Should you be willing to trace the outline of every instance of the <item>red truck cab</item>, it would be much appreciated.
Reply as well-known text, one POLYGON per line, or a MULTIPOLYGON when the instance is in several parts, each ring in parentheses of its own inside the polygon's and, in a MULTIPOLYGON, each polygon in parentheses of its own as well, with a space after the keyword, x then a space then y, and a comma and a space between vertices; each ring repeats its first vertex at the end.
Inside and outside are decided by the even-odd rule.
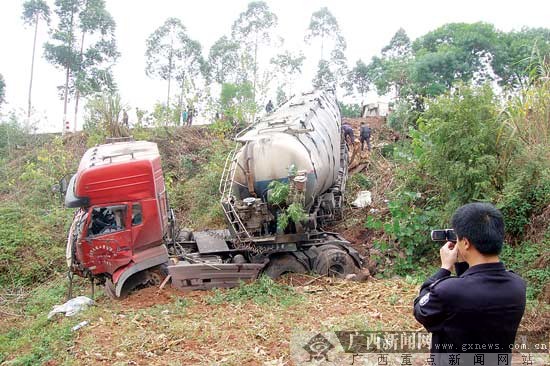
POLYGON ((83 156, 77 172, 70 180, 65 197, 65 206, 73 208, 78 208, 69 232, 67 247, 67 261, 71 271, 83 277, 97 278, 99 283, 105 281, 107 289, 111 296, 120 297, 126 282, 146 270, 168 262, 168 253, 164 241, 169 229, 169 210, 159 151, 155 143, 143 141, 132 141, 105 144, 91 148, 83 156))

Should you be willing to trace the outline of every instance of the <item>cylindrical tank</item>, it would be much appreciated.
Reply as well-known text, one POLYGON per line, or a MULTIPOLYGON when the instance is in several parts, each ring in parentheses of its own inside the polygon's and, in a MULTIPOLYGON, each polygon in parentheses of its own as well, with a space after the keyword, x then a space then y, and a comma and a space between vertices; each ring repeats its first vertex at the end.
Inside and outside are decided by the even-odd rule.
POLYGON ((335 185, 340 167, 341 141, 341 118, 335 96, 331 92, 315 91, 294 96, 271 114, 267 115, 253 125, 236 139, 244 144, 236 154, 232 164, 235 172, 232 189, 235 197, 240 200, 251 196, 265 198, 269 183, 274 180, 288 182, 289 172, 305 172, 307 178, 305 194, 305 207, 309 209, 316 197, 335 185))

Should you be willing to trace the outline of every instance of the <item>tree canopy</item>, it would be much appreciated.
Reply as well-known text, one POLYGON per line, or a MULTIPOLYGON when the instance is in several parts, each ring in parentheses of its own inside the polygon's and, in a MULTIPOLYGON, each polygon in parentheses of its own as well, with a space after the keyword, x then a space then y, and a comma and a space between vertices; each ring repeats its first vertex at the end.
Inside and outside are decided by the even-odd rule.
POLYGON ((195 79, 206 71, 205 62, 202 56, 202 48, 199 42, 192 39, 187 35, 185 26, 178 18, 168 18, 165 23, 155 30, 149 37, 146 42, 146 67, 145 71, 148 76, 155 76, 168 81, 167 99, 166 106, 170 106, 170 90, 172 78, 176 80, 181 84, 182 93, 187 89, 195 89, 195 79))
POLYGON ((363 61, 359 59, 356 63, 355 67, 349 71, 347 75, 346 80, 343 84, 343 87, 347 90, 348 94, 352 94, 355 91, 360 94, 362 98, 370 89, 371 80, 370 71, 367 65, 363 61))
POLYGON ((238 78, 239 74, 240 61, 239 56, 239 43, 226 36, 223 36, 215 42, 210 49, 208 60, 209 70, 214 80, 220 84, 227 82, 236 82, 238 78))
POLYGON ((78 110, 78 100, 80 96, 85 96, 105 90, 113 91, 116 87, 111 68, 119 56, 114 32, 116 25, 114 20, 106 9, 104 0, 55 0, 55 7, 58 23, 51 32, 51 38, 44 46, 44 58, 55 66, 65 71, 65 85, 58 88, 62 91, 64 102, 64 113, 63 124, 67 119, 67 105, 69 96, 75 96, 75 118, 74 125, 76 129, 76 117, 78 110))
POLYGON ((32 105, 31 97, 34 72, 34 64, 39 20, 44 20, 49 26, 50 20, 50 9, 47 3, 42 0, 28 0, 23 5, 23 13, 22 17, 25 24, 29 25, 33 25, 35 29, 34 32, 33 49, 32 53, 30 77, 28 99, 28 106, 27 117, 30 117, 31 113, 32 105))
POLYGON ((241 45, 240 51, 241 64, 244 72, 251 76, 246 78, 248 80, 252 79, 253 87, 254 101, 256 98, 256 92, 258 85, 259 64, 258 59, 259 51, 261 44, 270 42, 272 30, 278 25, 278 18, 264 1, 254 1, 249 3, 246 11, 242 12, 232 26, 232 38, 241 45))
POLYGON ((23 5, 23 11, 22 18, 25 24, 32 26, 36 25, 39 20, 44 20, 48 25, 50 22, 50 9, 48 5, 45 1, 41 0, 27 0, 23 5))
POLYGON ((3 75, 1 73, 0 76, 0 108, 5 101, 5 92, 6 86, 3 75))
POLYGON ((323 7, 312 14, 309 25, 304 39, 307 43, 311 43, 315 39, 319 39, 320 43, 320 58, 316 75, 313 81, 314 87, 326 87, 326 84, 334 85, 337 79, 344 76, 346 72, 346 59, 345 52, 347 45, 335 16, 330 11, 327 7, 323 7), (331 56, 327 60, 325 57, 325 49, 328 43, 331 56))
POLYGON ((478 84, 493 80, 497 81, 500 85, 512 90, 522 86, 529 78, 531 66, 535 64, 536 60, 550 54, 550 30, 525 28, 519 31, 503 32, 496 30, 492 24, 479 23, 453 23, 444 25, 416 39, 412 43, 403 28, 398 30, 387 45, 382 48, 380 56, 374 56, 368 66, 371 79, 379 94, 386 94, 393 91, 397 99, 421 101, 425 98, 439 95, 450 89, 457 81, 478 84))

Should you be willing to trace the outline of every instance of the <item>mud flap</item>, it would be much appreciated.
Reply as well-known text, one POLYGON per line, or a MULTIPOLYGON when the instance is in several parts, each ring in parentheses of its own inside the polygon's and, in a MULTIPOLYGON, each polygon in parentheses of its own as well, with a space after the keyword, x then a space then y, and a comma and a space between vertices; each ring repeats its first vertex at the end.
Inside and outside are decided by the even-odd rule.
POLYGON ((181 262, 177 264, 168 266, 168 271, 172 280, 172 286, 185 291, 198 290, 205 290, 215 288, 228 288, 238 286, 241 281, 253 280, 257 278, 261 270, 264 268, 265 264, 254 264, 250 263, 238 264, 233 263, 227 264, 214 263, 210 264, 205 263, 193 264, 186 262, 181 262))

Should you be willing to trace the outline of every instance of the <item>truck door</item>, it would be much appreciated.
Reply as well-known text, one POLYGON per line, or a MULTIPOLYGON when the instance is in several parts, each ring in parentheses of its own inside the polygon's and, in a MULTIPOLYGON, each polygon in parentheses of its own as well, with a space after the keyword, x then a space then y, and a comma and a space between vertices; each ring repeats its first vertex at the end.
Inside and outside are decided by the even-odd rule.
POLYGON ((86 237, 82 241, 81 249, 84 265, 91 270, 93 274, 109 273, 111 274, 120 267, 129 263, 132 256, 132 246, 131 223, 130 213, 127 204, 119 204, 121 205, 97 206, 90 209, 87 233, 86 237))

